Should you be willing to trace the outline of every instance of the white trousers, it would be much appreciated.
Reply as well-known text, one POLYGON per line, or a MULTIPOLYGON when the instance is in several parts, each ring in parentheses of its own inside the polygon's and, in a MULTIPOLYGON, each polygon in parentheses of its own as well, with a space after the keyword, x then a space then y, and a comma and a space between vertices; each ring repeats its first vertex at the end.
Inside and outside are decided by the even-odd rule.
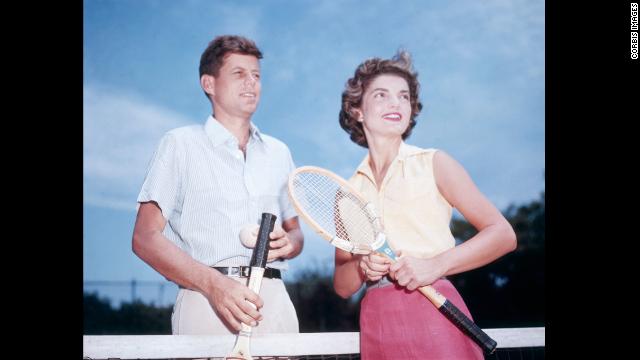
MULTIPOLYGON (((177 335, 215 335, 238 334, 226 326, 203 295, 199 292, 181 288, 178 292, 172 315, 172 334, 177 335)), ((257 326, 252 328, 252 334, 283 333, 299 333, 299 326, 296 311, 281 279, 275 279, 263 278, 259 295, 265 304, 259 311, 264 316, 257 326)), ((229 276, 247 286, 248 278, 229 276)))

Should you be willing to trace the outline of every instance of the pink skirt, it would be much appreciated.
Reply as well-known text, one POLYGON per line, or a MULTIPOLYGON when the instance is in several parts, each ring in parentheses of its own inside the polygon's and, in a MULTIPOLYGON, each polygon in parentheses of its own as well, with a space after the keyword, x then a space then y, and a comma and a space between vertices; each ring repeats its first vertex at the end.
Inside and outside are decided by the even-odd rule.
MULTIPOLYGON (((484 359, 481 348, 454 325, 423 295, 418 290, 411 292, 395 284, 369 289, 361 302, 360 323, 360 347, 362 360, 393 359, 484 359)), ((442 279, 431 285, 471 319, 469 311, 458 292, 450 281, 442 279)))

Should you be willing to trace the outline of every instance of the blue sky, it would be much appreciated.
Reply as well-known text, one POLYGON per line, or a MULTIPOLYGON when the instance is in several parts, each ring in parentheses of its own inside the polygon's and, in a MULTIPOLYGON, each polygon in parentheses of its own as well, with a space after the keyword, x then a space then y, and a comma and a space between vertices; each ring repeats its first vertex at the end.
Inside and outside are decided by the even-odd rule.
MULTIPOLYGON (((240 34, 254 39, 262 51, 262 99, 253 120, 260 129, 288 143, 296 165, 320 165, 348 178, 366 152, 351 142, 337 121, 343 85, 361 61, 371 57, 391 57, 401 46, 412 53, 421 84, 420 98, 425 106, 408 143, 419 146, 442 148, 463 164, 482 192, 501 209, 536 199, 544 188, 545 124, 544 1, 483 1, 318 1, 258 1, 84 0, 84 134, 84 230, 83 271, 85 280, 160 280, 164 279, 131 252, 131 235, 135 218, 136 199, 152 154, 162 134, 175 127, 204 122, 211 109, 199 86, 198 69, 200 55, 211 39, 219 34, 240 34)), ((291 263, 290 279, 304 267, 330 267, 333 249, 305 226, 305 251, 291 263)))

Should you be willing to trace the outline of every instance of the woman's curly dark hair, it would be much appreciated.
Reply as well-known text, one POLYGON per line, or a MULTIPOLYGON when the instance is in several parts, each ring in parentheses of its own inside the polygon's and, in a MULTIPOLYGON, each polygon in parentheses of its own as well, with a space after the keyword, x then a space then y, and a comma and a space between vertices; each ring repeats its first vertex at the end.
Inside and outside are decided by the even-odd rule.
POLYGON ((399 51, 390 59, 371 58, 365 61, 358 66, 353 77, 347 80, 344 91, 342 94, 342 106, 339 116, 339 122, 341 127, 349 134, 352 141, 361 146, 368 148, 368 145, 362 123, 358 121, 358 114, 356 110, 361 108, 363 95, 366 89, 373 80, 378 76, 384 74, 390 74, 399 76, 405 79, 408 83, 410 92, 411 114, 409 125, 407 129, 402 135, 403 140, 409 137, 416 124, 416 118, 423 107, 418 97, 419 87, 420 86, 417 78, 418 74, 413 68, 410 54, 405 51, 399 51))

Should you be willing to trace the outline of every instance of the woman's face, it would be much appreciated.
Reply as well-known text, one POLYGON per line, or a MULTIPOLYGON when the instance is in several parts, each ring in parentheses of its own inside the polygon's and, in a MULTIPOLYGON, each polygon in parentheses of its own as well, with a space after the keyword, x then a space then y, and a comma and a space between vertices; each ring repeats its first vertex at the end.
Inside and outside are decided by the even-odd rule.
POLYGON ((376 77, 368 86, 363 95, 362 106, 359 112, 359 121, 363 121, 364 130, 368 140, 372 137, 401 137, 406 130, 410 122, 411 112, 410 93, 407 81, 402 77, 395 75, 387 74, 383 74, 376 77))

